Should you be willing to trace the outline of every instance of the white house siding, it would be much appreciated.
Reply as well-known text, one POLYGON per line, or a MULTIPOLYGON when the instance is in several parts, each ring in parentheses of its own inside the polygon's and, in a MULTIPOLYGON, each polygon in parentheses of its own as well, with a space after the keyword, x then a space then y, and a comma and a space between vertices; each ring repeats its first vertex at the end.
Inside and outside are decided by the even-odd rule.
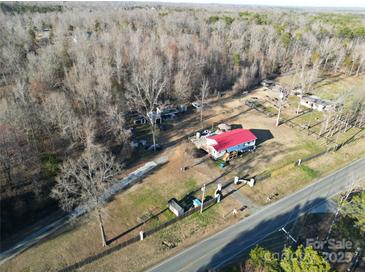
POLYGON ((221 157, 223 157, 223 156, 225 153, 225 151, 222 151, 218 152, 212 147, 210 147, 209 150, 209 152, 215 160, 221 157))
POLYGON ((245 143, 232 147, 231 147, 226 150, 220 151, 219 152, 215 150, 213 146, 210 146, 209 148, 209 152, 213 157, 215 160, 223 156, 226 152, 239 151, 243 151, 251 147, 255 146, 255 144, 256 140, 255 140, 245 143))

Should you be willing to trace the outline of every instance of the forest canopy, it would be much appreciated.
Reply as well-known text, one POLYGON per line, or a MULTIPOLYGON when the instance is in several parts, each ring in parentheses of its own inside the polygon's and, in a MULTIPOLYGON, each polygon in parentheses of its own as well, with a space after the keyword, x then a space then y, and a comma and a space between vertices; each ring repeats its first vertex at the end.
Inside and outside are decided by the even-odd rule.
MULTIPOLYGON (((309 81, 315 81, 313 75, 321 73, 359 75, 365 71, 364 28, 364 16, 360 14, 310 13, 300 11, 277 9, 239 9, 153 5, 140 5, 113 3, 87 3, 24 4, 25 3, 0 3, 0 84, 2 88, 0 95, 0 118, 1 138, 0 179, 3 195, 18 195, 25 187, 33 189, 37 178, 47 178, 56 176, 62 162, 69 158, 78 156, 90 146, 100 146, 118 157, 118 161, 122 163, 128 160, 131 154, 130 139, 133 134, 126 117, 131 113, 137 113, 149 120, 148 114, 156 107, 166 102, 185 104, 230 90, 236 93, 250 89, 271 75, 285 73, 294 73, 302 76, 302 81, 296 84, 305 89, 310 89, 309 81)), ((155 130, 155 123, 150 118, 151 130, 155 130)), ((48 199, 49 186, 42 195, 48 199)))

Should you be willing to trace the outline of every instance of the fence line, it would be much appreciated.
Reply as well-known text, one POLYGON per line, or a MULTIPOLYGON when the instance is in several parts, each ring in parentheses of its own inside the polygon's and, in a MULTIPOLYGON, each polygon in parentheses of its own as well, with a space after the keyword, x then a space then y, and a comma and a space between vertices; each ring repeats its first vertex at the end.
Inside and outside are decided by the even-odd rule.
POLYGON ((266 179, 271 177, 271 171, 264 171, 264 172, 259 174, 255 176, 254 177, 256 181, 262 181, 266 179))
MULTIPOLYGON (((146 237, 150 236, 159 231, 169 226, 186 217, 187 217, 200 210, 200 207, 195 207, 188 210, 183 214, 172 219, 164 223, 160 224, 160 225, 145 232, 144 231, 144 236, 146 237)), ((209 207, 217 202, 217 200, 218 199, 214 198, 203 203, 203 208, 209 207)))
MULTIPOLYGON (((62 269, 61 272, 67 272, 74 271, 81 267, 86 265, 92 262, 108 255, 116 251, 118 251, 128 246, 141 240, 139 235, 127 240, 98 254, 86 258, 81 261, 69 266, 62 269)), ((180 216, 174 218, 158 226, 148 230, 144 232, 144 238, 151 236, 157 232, 169 226, 186 217, 187 217, 200 210, 200 207, 196 207, 190 209, 180 216)), ((217 199, 213 198, 203 203, 205 208, 217 203, 217 199)))
MULTIPOLYGON (((110 254, 121 249, 126 247, 141 240, 139 235, 127 240, 98 254, 87 258, 79 262, 65 268, 61 270, 61 272, 74 271, 81 267, 110 254)), ((143 233, 144 237, 148 237, 165 228, 174 224, 180 220, 191 215, 196 212, 200 210, 200 207, 196 207, 190 209, 183 214, 172 219, 146 231, 143 233)), ((336 151, 340 146, 336 146, 315 154, 307 157, 296 161, 294 163, 295 166, 297 166, 304 162, 317 158, 327 153, 332 151, 336 151)), ((262 181, 266 179, 271 177, 272 173, 271 171, 265 171, 259 174, 254 177, 256 181, 262 181)), ((203 203, 203 207, 205 208, 217 203, 217 198, 213 198, 203 203)), ((223 188, 227 186, 233 182, 231 182, 224 184, 223 188)), ((197 189, 191 192, 193 193, 199 190, 201 188, 197 188, 197 189)), ((226 195, 221 198, 223 199, 230 195, 226 195)), ((292 162, 285 166, 293 164, 292 162)))
MULTIPOLYGON (((141 240, 139 235, 127 240, 96 255, 87 258, 79 262, 65 268, 60 271, 64 272, 69 271, 73 271, 96 260, 108 255, 112 253, 128 246, 141 240)), ((174 224, 180 220, 191 215, 196 212, 200 210, 200 207, 195 207, 190 209, 183 214, 161 224, 144 232, 144 238, 151 236, 161 230, 165 228, 174 224)), ((303 163, 319 157, 333 151, 337 151, 350 140, 346 140, 341 144, 336 144, 334 146, 316 154, 298 160, 294 162, 294 167, 300 165, 303 163)), ((271 177, 272 173, 271 171, 265 171, 259 174, 254 177, 256 181, 262 181, 266 179, 271 177)), ((203 207, 206 208, 218 202, 216 197, 203 203, 203 207)), ((256 110, 265 114, 266 111, 259 110, 256 106, 250 102, 246 101, 246 105, 256 110)), ((299 125, 291 121, 286 121, 294 127, 299 125)), ((190 192, 194 193, 200 190, 200 187, 190 192)), ((231 184, 232 182, 224 184, 223 188, 231 184)), ((292 165, 292 162, 284 166, 292 165)), ((229 195, 224 195, 222 199, 228 196, 229 195)), ((208 184, 210 184, 216 181, 214 180, 208 184)), ((355 136, 353 136, 348 139, 351 139, 355 136)))

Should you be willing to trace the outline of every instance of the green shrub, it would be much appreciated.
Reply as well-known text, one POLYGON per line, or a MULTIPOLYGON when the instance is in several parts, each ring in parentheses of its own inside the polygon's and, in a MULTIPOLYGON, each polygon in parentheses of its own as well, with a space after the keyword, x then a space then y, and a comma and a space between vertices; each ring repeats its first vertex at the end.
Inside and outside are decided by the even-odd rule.
POLYGON ((5 13, 18 14, 22 14, 27 12, 34 13, 38 13, 57 12, 62 12, 64 8, 60 5, 28 5, 20 3, 10 4, 2 2, 1 4, 0 2, 0 9, 5 13))
POLYGON ((46 155, 41 158, 42 168, 46 173, 49 176, 56 176, 59 170, 59 165, 60 161, 53 155, 46 155))
POLYGON ((358 37, 365 37, 365 27, 362 22, 360 17, 352 14, 324 14, 320 15, 311 17, 313 22, 317 21, 325 23, 332 26, 334 29, 334 35, 341 38, 345 38, 352 39, 358 37))
POLYGON ((286 47, 290 44, 291 38, 291 34, 288 32, 283 32, 281 35, 281 39, 283 43, 286 47))
POLYGON ((259 25, 266 25, 270 24, 271 21, 268 18, 267 14, 261 14, 257 13, 252 17, 254 22, 259 25))
POLYGON ((213 24, 217 22, 218 20, 219 22, 219 16, 215 16, 217 15, 213 16, 210 16, 209 19, 209 23, 213 24))
POLYGON ((223 16, 223 19, 227 25, 231 25, 233 23, 234 19, 234 18, 227 16, 223 16))
POLYGON ((235 66, 239 66, 240 64, 241 59, 240 58, 240 54, 238 53, 234 53, 233 56, 233 62, 235 66))
POLYGON ((242 17, 247 17, 251 16, 251 13, 247 11, 243 11, 245 12, 239 12, 239 16, 242 17))

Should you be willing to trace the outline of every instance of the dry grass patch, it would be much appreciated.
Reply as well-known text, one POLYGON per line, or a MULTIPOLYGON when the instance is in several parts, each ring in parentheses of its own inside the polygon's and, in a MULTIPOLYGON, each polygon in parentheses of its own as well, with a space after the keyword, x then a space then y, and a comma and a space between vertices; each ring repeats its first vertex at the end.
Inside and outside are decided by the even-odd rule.
MULTIPOLYGON (((280 197, 297 190, 317 177, 323 175, 360 157, 365 154, 365 142, 360 134, 357 141, 343 148, 338 152, 329 154, 305 164, 306 168, 300 169, 288 164, 300 158, 322 151, 326 147, 317 140, 285 125, 275 128, 275 120, 248 108, 243 103, 248 97, 219 100, 210 106, 205 113, 204 126, 216 125, 223 120, 230 124, 238 124, 250 129, 262 130, 271 134, 271 138, 263 138, 257 151, 252 154, 247 154, 231 163, 232 172, 215 166, 212 160, 208 159, 199 163, 202 159, 192 157, 190 151, 192 144, 187 142, 187 136, 194 134, 201 127, 197 114, 187 115, 180 121, 174 123, 174 128, 170 131, 161 133, 159 140, 161 144, 175 142, 162 153, 169 157, 169 162, 154 171, 137 185, 118 195, 105 208, 105 227, 109 239, 116 236, 137 225, 144 219, 155 215, 167 208, 167 201, 173 197, 180 199, 193 190, 205 183, 214 182, 207 191, 210 196, 217 182, 229 182, 237 175, 255 175, 266 170, 272 171, 272 177, 258 184, 253 188, 243 187, 238 190, 259 204, 266 204, 268 195, 278 192, 280 197), (185 171, 180 170, 185 166, 191 167, 185 171)), ((142 270, 190 245, 204 237, 218 231, 224 227, 237 221, 236 217, 226 217, 232 209, 242 207, 233 197, 228 197, 220 204, 210 208, 202 215, 196 214, 138 243, 111 254, 83 267, 81 270, 125 271, 142 270), (164 240, 176 242, 177 246, 168 250, 160 244, 164 240)), ((98 226, 93 220, 85 219, 73 228, 33 247, 0 266, 1 271, 16 271, 37 270, 41 271, 58 270, 104 250, 100 245, 98 226)), ((163 212, 157 217, 118 239, 112 246, 116 245, 146 229, 153 227, 173 217, 170 212, 163 212)), ((253 92, 250 96, 266 96, 266 92, 261 88, 253 92)), ((248 212, 240 212, 242 219, 248 212)), ((146 159, 141 159, 139 165, 146 159)))

